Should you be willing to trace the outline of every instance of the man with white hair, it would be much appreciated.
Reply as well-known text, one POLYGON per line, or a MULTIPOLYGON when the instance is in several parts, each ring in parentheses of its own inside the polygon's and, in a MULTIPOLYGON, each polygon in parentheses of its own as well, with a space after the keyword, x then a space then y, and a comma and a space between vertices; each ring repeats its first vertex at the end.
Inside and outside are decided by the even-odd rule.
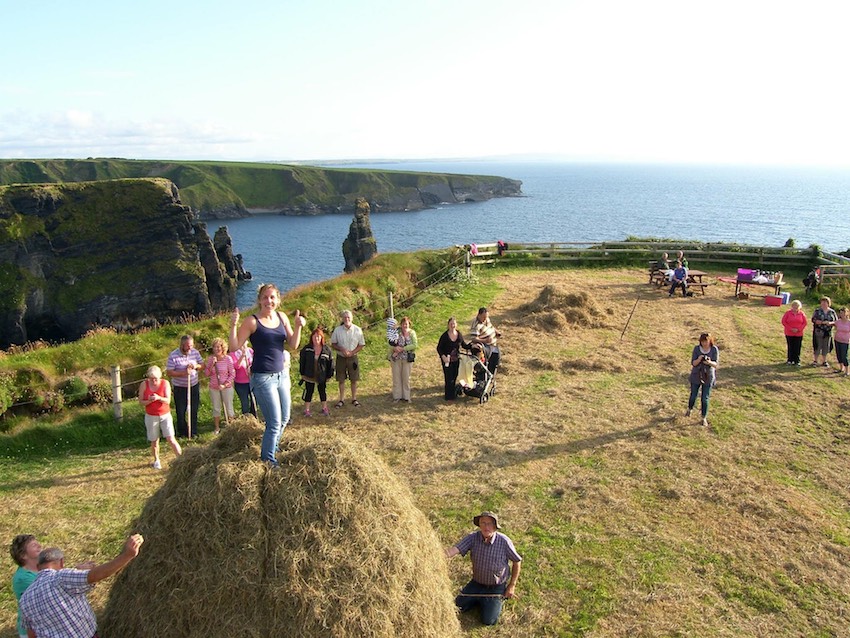
POLYGON ((353 323, 353 313, 349 310, 345 310, 340 313, 341 324, 335 328, 331 336, 331 348, 336 351, 336 378, 339 384, 339 400, 335 407, 340 408, 344 406, 345 390, 345 381, 347 377, 350 381, 351 389, 352 405, 356 407, 360 406, 357 396, 357 386, 360 376, 358 353, 365 345, 365 339, 361 328, 353 323))
POLYGON ((87 569, 64 568, 64 554, 61 549, 53 547, 44 550, 39 554, 37 578, 21 597, 20 608, 29 638, 97 638, 97 620, 86 596, 96 583, 117 573, 137 556, 144 539, 139 533, 128 537, 120 554, 110 561, 87 569))

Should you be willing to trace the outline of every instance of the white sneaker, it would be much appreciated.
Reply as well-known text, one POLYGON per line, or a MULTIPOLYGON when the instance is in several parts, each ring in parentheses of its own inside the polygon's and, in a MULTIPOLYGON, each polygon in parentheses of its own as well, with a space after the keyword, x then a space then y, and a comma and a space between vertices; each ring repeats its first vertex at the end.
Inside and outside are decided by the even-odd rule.
POLYGON ((702 421, 702 426, 704 427, 708 427, 709 425, 707 418, 703 418, 702 421))
POLYGON ((160 460, 156 460, 152 465, 153 469, 159 470, 161 469, 161 465, 160 460))

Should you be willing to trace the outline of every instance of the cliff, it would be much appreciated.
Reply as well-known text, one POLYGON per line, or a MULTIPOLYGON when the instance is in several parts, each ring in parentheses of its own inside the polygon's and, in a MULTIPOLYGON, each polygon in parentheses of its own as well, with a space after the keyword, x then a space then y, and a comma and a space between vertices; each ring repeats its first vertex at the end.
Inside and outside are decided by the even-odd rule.
MULTIPOLYGON (((52 185, 23 185, 0 187, 0 348, 38 339, 53 340, 76 339, 94 326, 137 327, 189 315, 199 315, 234 307, 237 280, 236 261, 230 250, 231 263, 226 269, 203 223, 196 222, 189 207, 180 203, 176 186, 166 179, 139 179, 52 185)), ((220 237, 220 251, 229 251, 230 242, 220 237)))
POLYGON ((503 177, 314 167, 264 163, 147 161, 116 159, 56 160, 0 160, 0 184, 73 182, 128 178, 164 177, 175 183, 180 190, 182 202, 198 211, 201 219, 223 219, 259 214, 308 215, 335 213, 352 214, 356 197, 364 197, 375 211, 396 211, 419 210, 441 203, 458 203, 521 195, 521 182, 503 177))

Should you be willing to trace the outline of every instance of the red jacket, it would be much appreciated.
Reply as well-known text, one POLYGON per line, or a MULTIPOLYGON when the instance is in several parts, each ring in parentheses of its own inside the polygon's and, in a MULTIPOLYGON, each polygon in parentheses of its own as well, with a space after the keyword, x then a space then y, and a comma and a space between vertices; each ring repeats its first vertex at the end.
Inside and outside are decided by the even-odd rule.
POLYGON ((788 310, 783 316, 781 321, 784 328, 784 332, 786 336, 802 337, 804 329, 806 328, 808 321, 805 314, 802 310, 795 313, 793 310, 788 310))

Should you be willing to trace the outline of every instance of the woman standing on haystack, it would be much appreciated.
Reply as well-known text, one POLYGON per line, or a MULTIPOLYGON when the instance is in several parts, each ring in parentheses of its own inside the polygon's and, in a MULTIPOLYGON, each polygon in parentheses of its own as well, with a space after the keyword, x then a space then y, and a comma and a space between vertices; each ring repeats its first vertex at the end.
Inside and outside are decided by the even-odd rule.
POLYGON ((447 323, 447 330, 441 335, 436 348, 441 360, 444 377, 444 397, 446 401, 453 401, 456 397, 456 385, 459 367, 459 349, 464 343, 462 334, 457 329, 457 322, 454 317, 450 317, 447 323))
POLYGON ((716 381, 716 371, 719 360, 719 351, 710 333, 702 333, 699 338, 699 342, 692 351, 691 363, 692 367, 689 376, 689 381, 691 389, 688 406, 685 416, 690 416, 691 412, 695 405, 697 395, 701 392, 701 407, 702 425, 706 427, 709 425, 707 418, 709 403, 710 392, 716 381))
POLYGON ((275 284, 263 284, 258 291, 258 312, 248 317, 237 327, 240 317, 238 307, 232 312, 229 344, 230 350, 236 350, 249 339, 254 350, 254 358, 251 377, 251 387, 266 424, 261 446, 261 459, 273 468, 279 467, 275 455, 283 429, 290 419, 291 399, 291 386, 288 370, 285 366, 285 344, 294 350, 298 348, 302 328, 307 320, 296 309, 293 328, 286 314, 279 311, 280 293, 275 284))

